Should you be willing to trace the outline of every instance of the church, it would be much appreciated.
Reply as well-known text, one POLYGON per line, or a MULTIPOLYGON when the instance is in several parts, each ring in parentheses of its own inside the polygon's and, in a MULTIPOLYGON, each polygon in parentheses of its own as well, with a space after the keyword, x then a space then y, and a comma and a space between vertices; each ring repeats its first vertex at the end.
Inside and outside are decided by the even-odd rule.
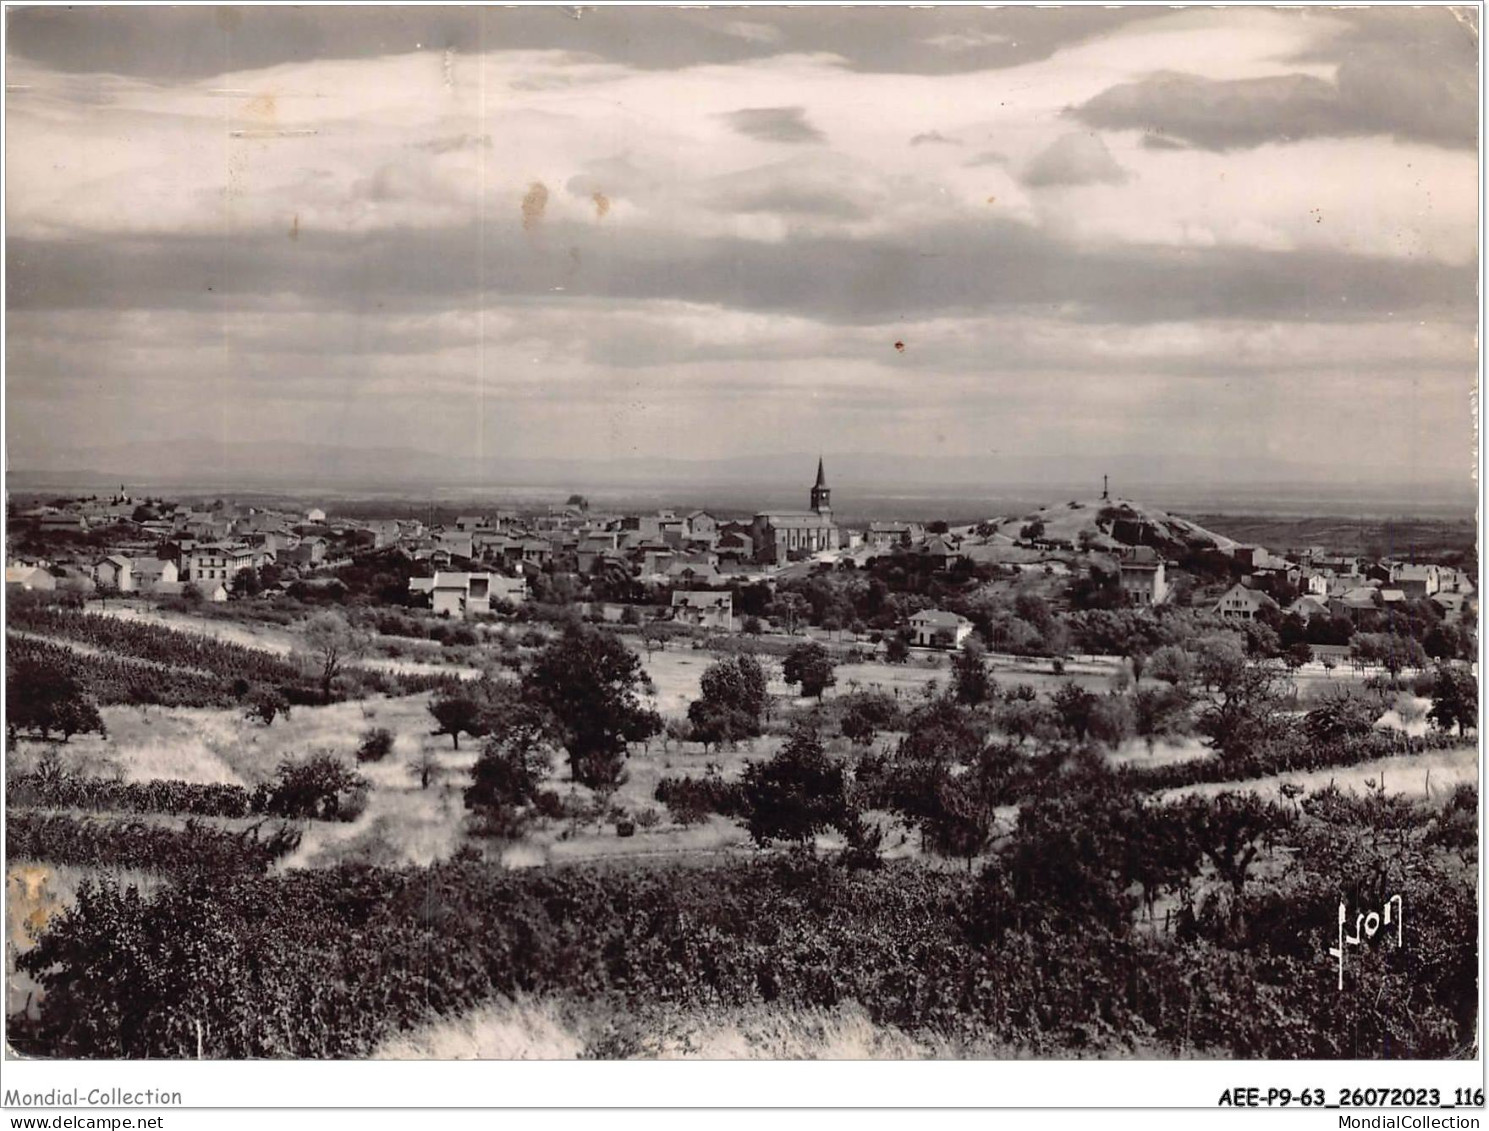
POLYGON ((840 549, 840 532, 833 518, 823 462, 820 457, 816 481, 810 492, 810 510, 765 512, 756 514, 750 526, 756 562, 780 564, 805 558, 822 551, 840 549))

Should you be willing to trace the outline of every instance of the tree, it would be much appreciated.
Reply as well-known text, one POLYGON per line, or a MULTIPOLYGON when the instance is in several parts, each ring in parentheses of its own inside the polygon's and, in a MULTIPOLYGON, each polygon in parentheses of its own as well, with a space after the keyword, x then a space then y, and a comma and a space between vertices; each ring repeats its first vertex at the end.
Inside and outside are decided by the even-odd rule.
POLYGON ((1187 733, 1190 725, 1188 699, 1180 689, 1173 687, 1148 687, 1138 689, 1132 696, 1133 730, 1139 737, 1143 738, 1150 752, 1158 740, 1187 733))
POLYGON ((1145 671, 1148 677, 1168 683, 1176 687, 1183 687, 1188 685, 1195 675, 1195 662, 1192 654, 1177 645, 1163 645, 1153 652, 1145 665, 1145 671))
POLYGON ((458 750, 460 733, 464 733, 476 737, 486 735, 488 728, 488 704, 465 687, 440 693, 429 704, 427 709, 438 724, 433 734, 449 734, 452 738, 453 748, 458 750))
POLYGON ((333 820, 352 820, 360 813, 368 784, 365 779, 328 752, 319 752, 299 761, 287 759, 280 762, 275 780, 260 787, 253 807, 258 811, 287 818, 333 820))
POLYGON ((759 733, 758 725, 742 712, 727 705, 700 699, 690 704, 688 710, 689 736, 704 745, 705 751, 712 746, 732 745, 743 739, 759 733))
POLYGON ((306 624, 304 635, 306 645, 320 668, 320 683, 323 702, 330 703, 333 681, 349 660, 360 654, 366 647, 368 637, 355 629, 338 613, 328 611, 312 617, 306 624))
POLYGON ((1013 838, 1005 852, 984 872, 984 881, 990 886, 987 914, 1010 925, 1030 926, 1044 919, 1088 932, 1101 929, 1120 934, 1129 930, 1136 899, 1129 893, 1136 880, 1131 842, 1137 801, 1109 780, 1101 779, 1034 795, 1021 805, 1013 838))
POLYGON ((662 728, 659 716, 642 705, 638 694, 654 690, 639 658, 611 633, 583 625, 571 625, 538 655, 522 683, 522 694, 527 701, 547 708, 556 722, 568 753, 573 779, 593 788, 619 784, 628 741, 639 741, 642 733, 654 734, 662 728))
POLYGON ((1439 664, 1436 671, 1432 693, 1432 705, 1427 716, 1434 726, 1445 731, 1455 728, 1460 735, 1467 729, 1475 727, 1478 713, 1478 691, 1476 678, 1469 667, 1452 664, 1439 664))
POLYGON ((846 832, 856 814, 847 800, 845 776, 842 767, 828 757, 816 729, 807 724, 798 725, 781 751, 769 761, 749 763, 744 773, 742 785, 745 802, 745 825, 756 844, 764 846, 779 839, 803 847, 810 846, 816 835, 833 827, 846 832))
POLYGON ((717 661, 705 670, 700 680, 701 702, 735 711, 748 722, 750 735, 758 734, 761 720, 769 703, 766 675, 758 659, 750 655, 739 655, 717 661))
POLYGON ((1312 658, 1312 651, 1309 645, 1304 641, 1297 641, 1283 647, 1282 657, 1289 668, 1295 670, 1310 662, 1312 658))
POLYGON ((1196 677, 1202 690, 1200 710, 1196 722, 1198 730, 1223 757, 1243 754, 1276 736, 1281 708, 1281 676, 1266 663, 1249 659, 1239 637, 1228 632, 1203 637, 1197 642, 1196 677))
POLYGON ((643 626, 641 636, 649 658, 657 649, 666 650, 668 640, 675 634, 675 627, 663 621, 653 620, 643 626))
POLYGON ((789 684, 800 684, 802 696, 814 696, 820 700, 826 688, 836 683, 835 664, 832 657, 820 643, 813 641, 796 646, 786 657, 783 667, 784 680, 789 684))
POLYGON ((550 772, 557 741, 553 720, 540 708, 523 707, 499 723, 484 743, 481 754, 472 768, 472 783, 464 792, 465 806, 481 816, 486 831, 494 835, 511 836, 519 832, 524 822, 524 810, 536 802, 541 785, 550 772))
POLYGON ((887 662, 897 664, 906 662, 909 658, 911 653, 910 640, 908 634, 902 630, 896 632, 887 639, 885 657, 887 662))
POLYGON ((897 761, 915 761, 971 765, 984 747, 987 729, 985 721, 950 698, 943 696, 931 699, 913 711, 906 722, 906 737, 898 744, 897 761))
POLYGON ((1055 712, 1050 705, 1033 698, 1010 697, 997 706, 994 716, 994 721, 999 730, 1021 744, 1031 738, 1046 738, 1051 736, 1058 726, 1055 712))
POLYGON ((106 729, 98 709, 87 689, 70 671, 39 660, 24 660, 6 667, 7 726, 13 731, 28 730, 46 738, 53 732, 61 733, 64 743, 74 734, 95 732, 106 736, 106 729))
POLYGON ((1304 716, 1303 729, 1310 743, 1317 747, 1335 747, 1362 740, 1372 732, 1376 713, 1366 701, 1343 690, 1331 696, 1304 716))
POLYGON ((272 725, 276 717, 282 716, 288 719, 292 706, 281 692, 271 687, 261 687, 252 694, 245 709, 245 718, 251 721, 257 721, 267 727, 272 725))
POLYGON ((969 639, 963 649, 952 656, 952 692, 958 702, 968 706, 978 706, 995 694, 996 688, 986 666, 981 646, 974 641, 969 639))
POLYGON ((234 595, 240 597, 256 597, 263 591, 263 582, 258 569, 251 567, 238 571, 231 580, 231 590, 234 595))
POLYGON ((926 846, 939 855, 964 859, 970 871, 973 859, 987 847, 994 831, 996 806, 1006 800, 1009 787, 1022 761, 1015 747, 1004 744, 993 744, 984 748, 972 765, 957 774, 944 764, 935 766, 921 784, 921 804, 917 822, 925 836, 926 846))
POLYGON ((777 616, 786 620, 787 631, 788 635, 794 635, 796 631, 798 622, 810 608, 805 598, 796 592, 785 592, 773 603, 777 616))
POLYGON ((1219 876, 1231 885, 1234 897, 1232 908, 1237 908, 1249 869, 1258 854, 1273 843, 1279 833, 1292 825, 1292 813, 1286 808, 1263 800, 1257 793, 1227 792, 1210 797, 1191 795, 1177 805, 1176 812, 1185 835, 1213 864, 1219 876))
POLYGON ((860 693, 852 696, 844 713, 841 724, 841 733, 856 746, 869 746, 880 731, 894 729, 901 725, 902 718, 898 703, 891 697, 881 693, 860 693))
POLYGON ((427 790, 432 783, 444 775, 445 769, 434 751, 421 747, 417 754, 405 764, 406 772, 419 783, 421 790, 427 790))
POLYGON ((1059 688, 1051 698, 1051 704, 1058 716, 1061 729, 1078 741, 1084 741, 1091 727, 1092 719, 1097 707, 1097 696, 1074 683, 1068 683, 1059 688))

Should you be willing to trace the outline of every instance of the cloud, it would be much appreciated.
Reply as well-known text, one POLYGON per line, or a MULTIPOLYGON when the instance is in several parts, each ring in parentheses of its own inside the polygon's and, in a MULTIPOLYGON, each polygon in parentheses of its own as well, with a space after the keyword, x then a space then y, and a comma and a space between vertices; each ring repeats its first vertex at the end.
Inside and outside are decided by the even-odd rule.
POLYGON ((10 434, 80 442, 239 431, 267 442, 329 436, 437 450, 629 453, 638 446, 729 455, 831 435, 864 451, 982 450, 1014 412, 1029 450, 1094 455, 1129 444, 1139 464, 1161 448, 1203 462, 1239 444, 1254 478, 1276 472, 1267 455, 1289 444, 1353 473, 1409 480, 1469 430, 1477 306, 1476 166, 1470 145, 1418 144, 1443 115, 1461 137, 1465 32, 1443 13, 1298 12, 947 8, 831 10, 647 9, 316 9, 18 9, 11 15, 7 142, 10 434), (1180 116, 1181 131, 1139 124, 1118 140, 1079 118, 1092 105, 1127 121, 1180 116), (1176 76, 1202 88, 1156 93, 1153 80, 1176 76), (1285 152, 1257 141, 1295 135, 1285 152))
POLYGON ((1109 129, 1140 129, 1180 138, 1201 147, 1218 150, 1252 147, 1273 141, 1341 135, 1345 129, 1336 86, 1321 79, 1303 74, 1219 82, 1189 74, 1165 73, 1108 89, 1078 108, 1073 115, 1092 126, 1109 129))
POLYGON ((467 151, 492 149, 492 140, 489 134, 479 135, 464 133, 456 135, 434 138, 426 141, 409 143, 415 148, 438 155, 467 151))
POLYGON ((973 157, 964 163, 967 168, 992 166, 1007 167, 1010 163, 1010 158, 1005 154, 994 151, 988 151, 973 157))
POLYGON ((1013 43, 1012 37, 1006 34, 984 31, 969 30, 957 32, 949 32, 925 38, 921 41, 928 45, 949 51, 964 51, 980 47, 1013 43))
POLYGON ((160 236, 103 235, 86 241, 10 238, 7 247, 7 299, 12 309, 282 309, 287 302, 307 309, 432 312, 484 296, 548 297, 556 292, 593 299, 681 299, 758 312, 784 312, 829 322, 871 324, 934 312, 951 315, 1040 307, 1085 320, 1116 322, 1208 318, 1340 322, 1385 318, 1456 322, 1475 317, 1476 266, 1381 258, 1311 249, 1292 252, 1068 244, 1028 225, 1006 220, 928 226, 870 240, 811 233, 779 243, 720 237, 706 239, 624 227, 597 230, 592 222, 545 221, 545 240, 528 239, 515 212, 511 224, 342 235, 304 230, 294 242, 277 233, 226 242, 214 235, 160 236))
POLYGON ((1029 187, 1065 187, 1098 184, 1121 184, 1129 175, 1115 160, 1100 137, 1094 133, 1068 133, 1059 138, 1033 158, 1022 175, 1022 182, 1029 187))
POLYGON ((756 140, 792 144, 819 144, 826 141, 826 135, 806 121, 805 109, 799 106, 742 109, 721 115, 738 133, 756 140))
POLYGON ((770 24, 748 21, 733 21, 724 25, 721 30, 726 34, 734 36, 752 43, 765 44, 776 44, 784 38, 780 29, 770 24))
POLYGON ((154 81, 179 81, 317 60, 360 60, 425 51, 467 56, 487 51, 566 50, 649 71, 761 59, 780 54, 833 54, 853 71, 901 74, 952 74, 1018 66, 1048 58, 1062 48, 1167 14, 1157 8, 857 8, 847 20, 838 8, 770 7, 770 22, 737 19, 739 9, 687 9, 667 7, 586 8, 578 20, 563 8, 300 6, 226 8, 182 5, 133 8, 18 8, 6 15, 9 53, 66 72, 139 76, 154 81))
POLYGON ((911 138, 909 144, 913 147, 928 144, 961 145, 963 144, 960 140, 948 137, 936 130, 920 133, 911 138))
POLYGON ((1334 65, 1333 80, 1302 72, 1222 80, 1184 72, 1161 72, 1108 88, 1072 111, 1079 120, 1100 128, 1146 130, 1219 152, 1311 138, 1385 135, 1452 148, 1472 148, 1477 142, 1478 119, 1476 30, 1462 26, 1446 8, 1339 12, 1346 29, 1315 48, 1296 54, 1294 63, 1334 65))

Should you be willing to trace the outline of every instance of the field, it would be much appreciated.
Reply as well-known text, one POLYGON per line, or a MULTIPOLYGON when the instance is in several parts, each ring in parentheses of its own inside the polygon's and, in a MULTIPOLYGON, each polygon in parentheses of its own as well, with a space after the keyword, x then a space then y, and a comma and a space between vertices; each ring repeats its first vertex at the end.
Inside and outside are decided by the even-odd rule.
POLYGON ((1291 517, 1231 513, 1223 514, 1196 514, 1195 521, 1241 542, 1266 546, 1273 550, 1319 546, 1331 552, 1350 555, 1417 554, 1428 560, 1440 560, 1443 554, 1473 554, 1477 541, 1476 525, 1472 519, 1341 517, 1291 517))
MULTIPOLYGON (((114 601, 90 610, 129 621, 136 621, 206 636, 228 643, 285 657, 305 654, 305 644, 302 635, 289 629, 270 624, 220 620, 164 610, 143 602, 114 601)), ((404 646, 430 654, 431 659, 390 658, 373 655, 357 656, 351 661, 354 666, 400 674, 454 675, 464 678, 477 678, 480 673, 476 669, 445 663, 440 659, 438 646, 412 641, 400 641, 404 646)))
POLYGON ((1472 746, 1458 749, 1428 752, 1375 760, 1309 772, 1291 773, 1238 782, 1207 783, 1159 793, 1160 800, 1170 800, 1189 795, 1210 796, 1223 792, 1243 790, 1276 800, 1284 800, 1281 790, 1284 785, 1300 787, 1306 795, 1334 786, 1360 796, 1378 790, 1387 795, 1430 801, 1441 801, 1461 785, 1477 785, 1479 780, 1478 753, 1472 746))

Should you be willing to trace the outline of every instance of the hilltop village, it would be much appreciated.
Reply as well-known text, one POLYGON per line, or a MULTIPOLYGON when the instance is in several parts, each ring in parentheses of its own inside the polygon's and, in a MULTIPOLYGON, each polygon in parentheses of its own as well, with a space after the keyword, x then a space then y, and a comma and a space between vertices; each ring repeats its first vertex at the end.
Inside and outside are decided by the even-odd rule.
MULTIPOLYGON (((453 1048, 444 1035, 542 985, 575 1001, 581 1027, 616 1002, 636 1031, 657 1032, 684 991, 765 1011, 805 1004, 814 1024, 859 1000, 869 1020, 975 1049, 1127 1050, 1120 1031, 1093 1038, 1088 1019, 1111 1014, 1163 1049, 1343 1057, 1367 1040, 1446 1057, 1474 1038, 1478 750, 1474 549, 1446 526, 1432 554, 1352 553, 1341 523, 1237 518, 1237 529, 1335 531, 1328 546, 1254 546, 1110 491, 960 525, 925 517, 843 523, 827 465, 803 474, 802 510, 609 512, 578 495, 533 509, 448 511, 385 503, 105 497, 14 501, 10 515, 7 578, 7 850, 20 924, 60 922, 91 937, 27 928, 12 935, 8 1034, 35 1055, 374 1056, 453 1048), (1340 890, 1374 891, 1386 859, 1385 829, 1406 907, 1433 906, 1431 991, 1339 997, 1338 982, 1375 976, 1379 956, 1340 946, 1337 965, 1323 957, 1340 890), (1235 1037, 1210 988, 1237 978, 1275 990, 1265 1022, 1235 1037), (202 983, 168 973, 228 940, 202 983), (1310 977, 1266 982, 1294 954, 1309 954, 1310 977), (106 885, 97 898, 49 885, 56 874, 106 885), (331 1024, 299 1007, 328 993, 331 1024), (1361 1017, 1337 1013, 1338 1001, 1368 1003, 1361 1017), (206 1011, 200 1035, 173 1022, 206 1011)), ((594 1028, 571 1045, 608 1056, 629 1030, 594 1028)))
POLYGON ((820 459, 802 510, 771 510, 744 517, 702 509, 613 514, 593 507, 580 494, 547 508, 394 518, 348 517, 313 506, 301 512, 214 500, 191 502, 116 494, 12 508, 6 583, 9 591, 58 590, 89 597, 127 596, 196 605, 283 600, 341 605, 393 604, 462 620, 566 610, 585 618, 625 626, 659 623, 706 632, 807 634, 890 653, 912 648, 958 650, 971 638, 987 649, 1015 654, 1060 654, 1074 646, 1052 617, 1058 613, 1131 608, 1195 610, 1246 632, 1257 651, 1301 662, 1419 667, 1429 659, 1462 657, 1476 610, 1471 561, 1341 553, 1322 546, 1274 548, 1240 542, 1111 492, 961 526, 932 521, 875 521, 851 528, 836 521, 825 463, 820 459))

